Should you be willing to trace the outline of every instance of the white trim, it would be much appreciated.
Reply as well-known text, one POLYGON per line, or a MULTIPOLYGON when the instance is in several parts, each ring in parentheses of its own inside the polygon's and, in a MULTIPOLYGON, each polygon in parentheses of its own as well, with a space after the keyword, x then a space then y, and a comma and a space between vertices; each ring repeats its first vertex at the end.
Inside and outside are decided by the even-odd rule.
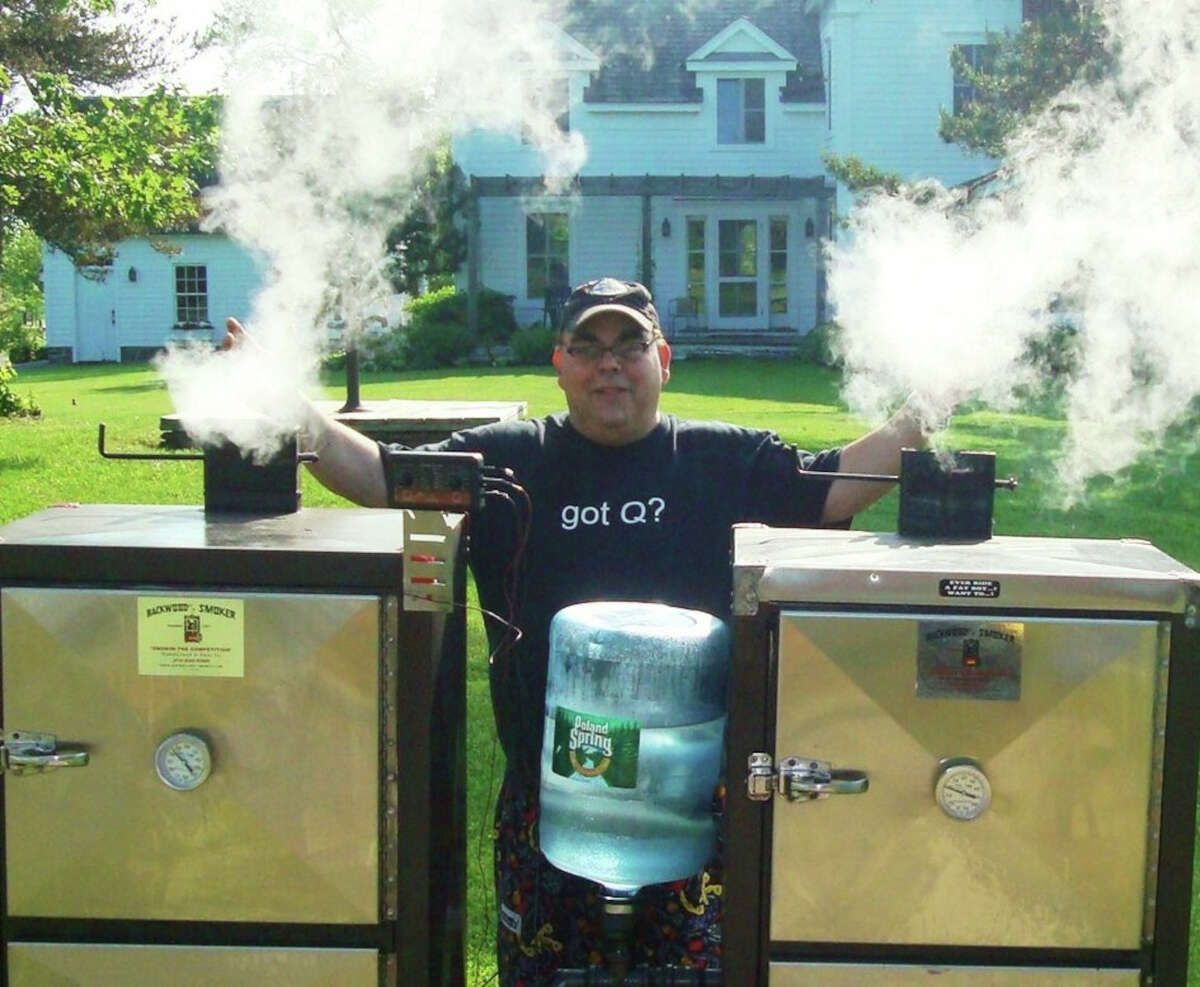
POLYGON ((584 102, 577 105, 589 112, 598 113, 657 113, 661 114, 668 113, 699 113, 703 107, 703 102, 685 103, 592 103, 584 102))
POLYGON ((818 102, 789 103, 785 103, 781 101, 779 105, 781 110, 786 113, 799 114, 804 113, 824 115, 828 106, 825 101, 818 102))
POLYGON ((565 49, 565 53, 558 58, 559 69, 593 72, 600 70, 601 59, 587 47, 558 26, 547 22, 544 26, 547 33, 554 41, 565 49))
POLYGON ((690 71, 718 71, 728 68, 731 63, 717 65, 704 61, 712 54, 718 51, 738 34, 747 34, 760 51, 775 55, 781 62, 790 63, 789 71, 795 70, 797 58, 745 17, 740 17, 714 36, 686 59, 685 66, 690 71))
POLYGON ((781 74, 796 70, 798 62, 794 59, 773 59, 771 60, 722 61, 688 63, 688 69, 699 74, 721 75, 736 74, 747 74, 758 75, 781 74))

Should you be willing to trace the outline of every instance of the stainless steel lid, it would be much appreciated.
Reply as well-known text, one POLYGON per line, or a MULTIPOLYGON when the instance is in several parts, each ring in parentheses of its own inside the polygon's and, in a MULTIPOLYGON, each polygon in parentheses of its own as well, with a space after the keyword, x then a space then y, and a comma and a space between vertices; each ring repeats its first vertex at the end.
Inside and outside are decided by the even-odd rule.
POLYGON ((882 533, 778 528, 741 524, 734 529, 734 614, 754 614, 760 602, 929 606, 965 606, 997 609, 1040 608, 1195 614, 1200 598, 1200 575, 1143 540, 1102 540, 999 536, 981 542, 925 542, 882 533))

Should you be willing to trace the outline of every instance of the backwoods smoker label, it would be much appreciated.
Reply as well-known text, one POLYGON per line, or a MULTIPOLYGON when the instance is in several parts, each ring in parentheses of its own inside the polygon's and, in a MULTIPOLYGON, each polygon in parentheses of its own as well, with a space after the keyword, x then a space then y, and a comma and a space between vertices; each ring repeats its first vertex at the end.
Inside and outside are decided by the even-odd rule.
POLYGON ((1022 664, 1024 648, 1024 624, 1017 622, 987 622, 944 620, 918 621, 917 668, 917 697, 922 698, 959 698, 1000 701, 1020 701, 1022 664))
POLYGON ((137 646, 138 674, 150 676, 198 677, 243 677, 245 664, 245 606, 243 600, 225 597, 160 597, 138 596, 136 600, 137 646))
POLYGON ((640 726, 637 720, 621 719, 594 715, 559 706, 556 710, 552 771, 560 776, 586 782, 602 781, 611 788, 636 788, 640 737, 640 726))

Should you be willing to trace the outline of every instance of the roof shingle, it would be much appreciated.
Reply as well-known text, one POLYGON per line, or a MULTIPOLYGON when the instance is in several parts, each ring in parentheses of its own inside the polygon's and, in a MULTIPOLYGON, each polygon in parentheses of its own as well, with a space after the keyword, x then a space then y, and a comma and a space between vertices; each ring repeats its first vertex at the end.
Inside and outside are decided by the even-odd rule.
POLYGON ((740 17, 745 18, 797 58, 798 70, 788 73, 780 98, 786 102, 810 102, 823 100, 818 19, 816 13, 804 13, 802 0, 568 0, 564 22, 565 30, 601 58, 601 67, 585 92, 585 102, 699 102, 702 95, 684 62, 692 53, 740 17))

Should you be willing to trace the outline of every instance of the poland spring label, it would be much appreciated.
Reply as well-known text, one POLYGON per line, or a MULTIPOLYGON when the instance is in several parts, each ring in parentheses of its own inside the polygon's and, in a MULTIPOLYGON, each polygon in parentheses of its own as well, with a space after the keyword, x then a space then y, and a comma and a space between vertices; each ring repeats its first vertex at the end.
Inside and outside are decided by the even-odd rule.
POLYGON ((594 715, 559 706, 556 710, 552 769, 555 774, 583 782, 602 782, 613 788, 636 788, 640 737, 640 724, 635 720, 594 715))

